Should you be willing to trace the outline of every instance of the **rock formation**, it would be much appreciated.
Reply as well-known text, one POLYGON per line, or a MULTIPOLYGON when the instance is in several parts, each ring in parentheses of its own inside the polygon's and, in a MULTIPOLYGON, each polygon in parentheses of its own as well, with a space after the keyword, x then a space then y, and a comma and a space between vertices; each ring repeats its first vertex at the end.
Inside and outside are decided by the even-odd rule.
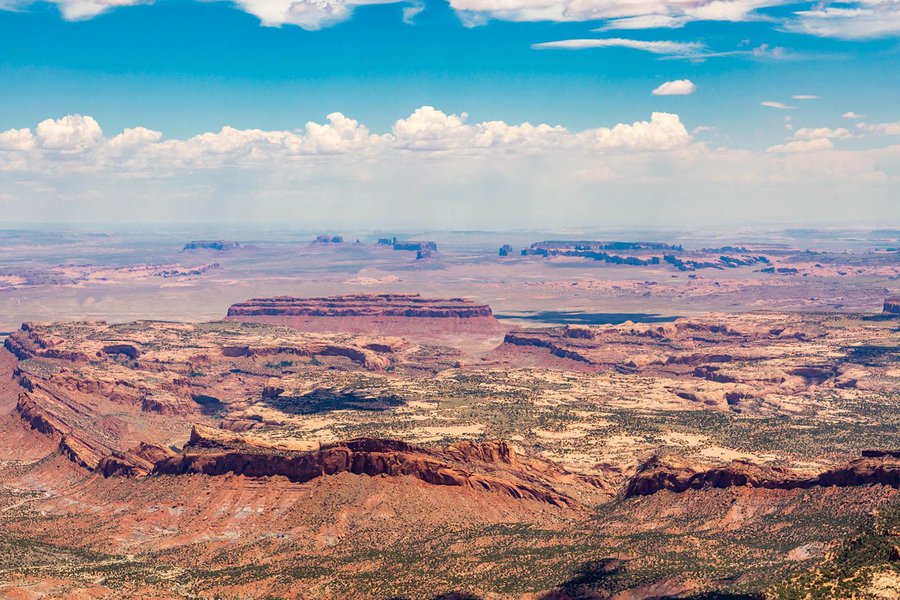
MULTIPOLYGON (((484 444, 459 444, 443 449, 426 449, 395 440, 363 438, 327 445, 314 452, 294 451, 196 424, 182 454, 161 459, 152 469, 150 475, 181 475, 195 473, 213 476, 232 474, 254 477, 282 476, 293 482, 302 483, 321 477, 343 473, 372 476, 411 476, 433 485, 463 487, 566 507, 575 507, 575 501, 532 475, 520 464, 511 448, 502 442, 488 442, 484 444)), ((111 470, 110 474, 132 474, 123 470, 111 470)))
POLYGON ((678 493, 712 487, 717 488, 742 487, 777 489, 783 490, 815 487, 847 487, 877 484, 900 488, 900 459, 887 453, 881 456, 865 456, 842 465, 825 470, 815 475, 808 475, 779 467, 771 467, 737 459, 721 467, 712 467, 674 455, 654 456, 642 464, 629 482, 625 491, 625 497, 644 496, 666 490, 678 493))
MULTIPOLYGON (((735 254, 717 254, 721 249, 708 249, 693 253, 689 256, 681 255, 683 248, 679 245, 673 245, 656 242, 620 242, 584 241, 546 241, 534 243, 520 253, 524 256, 561 256, 586 258, 615 265, 646 266, 668 264, 681 271, 694 271, 700 269, 724 269, 755 265, 760 263, 767 264, 771 261, 766 256, 745 254, 746 249, 731 249, 735 254), (620 255, 608 251, 630 251, 638 253, 633 255, 620 255)), ((500 251, 500 256, 506 256, 512 250, 504 246, 500 251)))
MULTIPOLYGON (((248 406, 254 399, 273 400, 284 391, 271 376, 280 372, 280 365, 305 365, 311 369, 325 369, 334 364, 345 370, 381 371, 389 365, 402 370, 407 353, 416 347, 401 339, 308 334, 287 329, 237 323, 216 323, 198 326, 175 323, 151 322, 111 325, 99 321, 52 324, 26 324, 8 336, 4 345, 19 360, 12 373, 20 390, 13 409, 15 417, 29 429, 42 434, 58 447, 59 452, 81 467, 109 474, 146 474, 161 456, 148 452, 148 448, 162 448, 186 436, 193 421, 248 406)), ((426 357, 434 369, 446 368, 437 351, 426 357)))
POLYGON ((900 314, 900 296, 896 296, 885 299, 883 305, 883 312, 886 314, 900 314))
MULTIPOLYGON (((619 325, 601 326, 570 325, 554 327, 518 329, 508 333, 494 355, 514 363, 530 355, 535 363, 540 361, 541 351, 552 364, 578 370, 615 371, 622 373, 644 373, 681 378, 698 379, 725 384, 779 386, 804 389, 814 385, 836 385, 842 373, 841 364, 834 362, 824 362, 817 355, 801 358, 797 353, 786 360, 774 360, 771 351, 772 343, 799 348, 812 337, 822 335, 817 331, 803 332, 784 327, 775 328, 757 325, 740 329, 718 322, 678 319, 670 323, 623 323, 619 325), (551 357, 566 359, 564 364, 551 357), (771 367, 764 361, 773 358, 771 367)), ((748 393, 746 389, 723 389, 723 392, 748 393)))
POLYGON ((495 332, 499 326, 489 306, 461 298, 441 299, 424 298, 417 294, 364 294, 313 298, 278 297, 253 299, 233 305, 228 309, 227 320, 285 325, 311 331, 343 331, 359 333, 385 333, 401 335, 417 332, 495 332))
POLYGON ((194 240, 185 244, 182 251, 199 250, 205 250, 224 251, 240 249, 242 247, 241 244, 235 241, 217 240, 194 240))
POLYGON ((331 244, 329 243, 339 244, 344 242, 343 236, 337 235, 329 235, 318 235, 314 241, 314 243, 320 243, 331 244))
POLYGON ((425 254, 429 256, 437 251, 437 244, 433 241, 409 240, 401 240, 396 236, 389 238, 379 238, 377 242, 378 246, 390 246, 397 251, 413 251, 419 253, 425 254))

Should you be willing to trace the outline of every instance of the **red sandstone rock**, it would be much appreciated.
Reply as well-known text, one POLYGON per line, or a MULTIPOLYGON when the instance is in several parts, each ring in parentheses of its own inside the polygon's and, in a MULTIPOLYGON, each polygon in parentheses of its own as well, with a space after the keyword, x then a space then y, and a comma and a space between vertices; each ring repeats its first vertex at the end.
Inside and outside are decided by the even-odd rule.
POLYGON ((311 331, 344 331, 358 333, 391 333, 401 335, 409 333, 495 332, 500 328, 489 306, 461 298, 437 299, 424 298, 417 294, 363 294, 314 298, 279 297, 253 299, 230 306, 226 320, 275 324, 288 326, 311 331))
POLYGON ((870 456, 853 460, 845 465, 826 470, 813 477, 783 468, 764 466, 741 460, 735 460, 722 467, 712 467, 677 456, 654 456, 642 465, 626 487, 625 497, 650 495, 663 490, 681 493, 691 489, 741 487, 776 489, 789 489, 838 486, 845 487, 880 484, 900 488, 900 459, 888 452, 877 456, 870 456))
MULTIPOLYGON (((520 465, 513 450, 505 442, 459 443, 444 449, 421 448, 396 440, 362 438, 324 446, 316 452, 302 452, 286 450, 220 430, 196 425, 182 454, 162 459, 153 466, 152 475, 202 474, 212 476, 234 474, 252 477, 283 476, 294 482, 303 483, 319 477, 344 473, 373 476, 411 476, 434 485, 466 487, 516 498, 533 500, 563 507, 575 507, 576 501, 557 491, 548 483, 540 481, 520 465)), ((138 475, 137 470, 118 469, 118 463, 110 463, 108 475, 138 475)))

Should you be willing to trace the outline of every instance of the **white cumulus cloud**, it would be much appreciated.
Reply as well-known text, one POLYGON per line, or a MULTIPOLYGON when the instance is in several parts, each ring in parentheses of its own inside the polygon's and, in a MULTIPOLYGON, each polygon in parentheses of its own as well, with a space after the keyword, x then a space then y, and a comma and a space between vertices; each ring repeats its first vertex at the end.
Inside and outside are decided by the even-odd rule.
POLYGON ((689 95, 696 91, 696 85, 691 81, 687 79, 678 80, 668 81, 655 88, 652 92, 653 95, 689 95))
POLYGON ((689 144, 692 139, 677 114, 653 113, 649 120, 573 132, 557 125, 489 121, 469 124, 467 113, 449 114, 430 106, 423 106, 407 117, 397 120, 389 133, 375 134, 358 121, 338 112, 329 114, 324 123, 309 122, 302 128, 291 130, 238 129, 227 125, 216 132, 206 132, 184 139, 164 139, 161 132, 141 127, 129 128, 109 139, 104 136, 98 123, 90 116, 73 115, 39 122, 34 133, 28 128, 0 131, 0 167, 41 170, 46 167, 101 170, 111 168, 137 172, 169 172, 173 169, 270 168, 295 164, 308 158, 324 160, 328 157, 365 156, 375 160, 391 160, 392 156, 410 154, 466 157, 476 155, 490 159, 514 155, 529 156, 537 154, 669 151, 689 144))
POLYGON ((422 106, 407 118, 396 121, 392 130, 396 146, 404 149, 421 150, 445 150, 464 147, 470 142, 473 135, 473 128, 463 123, 469 116, 465 113, 449 115, 430 106, 422 106))
POLYGON ((171 138, 144 126, 104 135, 95 119, 77 115, 44 121, 37 127, 0 130, 0 187, 8 220, 93 219, 104 222, 201 218, 239 223, 340 222, 350 225, 463 227, 646 223, 648 218, 669 226, 678 219, 693 223, 727 206, 748 219, 762 212, 775 223, 802 216, 814 208, 830 217, 897 219, 896 183, 900 182, 900 143, 889 134, 900 131, 900 123, 860 124, 860 128, 804 128, 767 152, 723 147, 694 139, 677 114, 657 112, 644 119, 576 130, 553 124, 472 120, 467 114, 423 106, 381 133, 340 112, 295 128, 267 130, 229 127, 184 138, 171 138), (870 134, 867 147, 882 141, 883 147, 836 149, 842 139, 870 134), (848 205, 848 194, 859 199, 848 205))
POLYGON ((6 131, 0 132, 0 151, 21 151, 28 150, 34 147, 34 138, 30 129, 25 128, 19 129, 11 129, 6 131))
POLYGON ((80 152, 97 145, 103 140, 102 130, 94 117, 75 114, 66 116, 59 119, 46 119, 38 124, 35 131, 38 144, 41 148, 48 150, 57 150, 63 152, 80 152))
POLYGON ((588 142, 593 148, 614 148, 647 151, 648 150, 668 150, 687 145, 691 141, 691 137, 677 114, 653 112, 650 121, 639 121, 632 124, 619 124, 611 128, 600 128, 584 131, 578 134, 578 139, 588 142))

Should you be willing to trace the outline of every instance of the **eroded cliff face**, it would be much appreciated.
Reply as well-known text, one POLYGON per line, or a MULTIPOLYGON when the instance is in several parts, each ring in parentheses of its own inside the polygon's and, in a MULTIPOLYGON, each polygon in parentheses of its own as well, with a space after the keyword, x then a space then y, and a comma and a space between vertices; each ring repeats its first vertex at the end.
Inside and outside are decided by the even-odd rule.
POLYGON ((741 460, 735 460, 723 466, 712 467, 678 456, 653 456, 641 466, 626 486, 625 497, 646 496, 665 490, 677 493, 708 488, 744 487, 789 490, 816 487, 846 487, 872 485, 900 487, 900 459, 888 453, 876 453, 880 456, 866 456, 815 474, 803 473, 780 467, 772 467, 741 460))
POLYGON ((60 453, 76 464, 89 470, 95 470, 100 462, 111 450, 108 446, 89 437, 81 434, 51 412, 41 402, 42 395, 34 396, 23 392, 19 397, 15 410, 25 424, 48 437, 55 442, 60 453))
POLYGON ((900 297, 892 297, 884 300, 883 307, 883 312, 889 314, 896 314, 900 315, 900 297))
MULTIPOLYGON (((400 368, 417 346, 399 338, 360 336, 307 334, 288 329, 233 323, 217 323, 197 325, 154 322, 112 325, 102 322, 79 322, 60 324, 25 324, 5 340, 5 347, 18 359, 11 373, 20 390, 13 411, 26 427, 42 434, 57 445, 58 451, 79 466, 105 474, 146 475, 167 452, 166 447, 185 443, 193 423, 239 411, 257 402, 277 397, 283 390, 272 376, 282 373, 286 365, 305 365, 308 369, 323 370, 336 366, 347 371, 379 371, 387 367, 400 368)), ((439 355, 431 355, 432 368, 443 368, 439 355)))
POLYGON ((313 452, 293 451, 207 427, 197 425, 193 428, 190 441, 181 454, 162 459, 152 468, 151 475, 174 475, 197 474, 216 476, 231 474, 257 478, 262 477, 282 476, 295 483, 304 483, 320 477, 345 473, 358 475, 395 477, 411 476, 432 485, 464 487, 486 492, 547 503, 559 507, 575 508, 578 503, 516 462, 514 451, 505 442, 469 443, 458 444, 442 449, 423 448, 395 440, 362 438, 324 446, 313 452))
POLYGON ((381 316, 415 318, 465 318, 492 317, 490 306, 476 304, 472 301, 460 298, 440 299, 424 298, 417 294, 361 294, 313 298, 282 297, 258 298, 234 305, 228 309, 228 317, 266 315, 339 317, 358 316, 374 317, 381 316))
MULTIPOLYGON (((108 326, 105 322, 49 325, 27 325, 10 336, 6 344, 20 359, 14 373, 22 389, 14 412, 25 426, 51 439, 60 454, 81 468, 108 477, 138 478, 189 475, 237 475, 257 479, 279 476, 299 485, 324 476, 341 474, 413 478, 423 483, 540 502, 564 509, 581 509, 576 497, 601 493, 594 480, 572 474, 551 462, 519 456, 507 442, 459 442, 444 448, 422 447, 390 439, 360 438, 320 446, 304 440, 275 444, 257 435, 241 435, 228 430, 250 430, 256 423, 230 417, 257 403, 284 402, 288 411, 297 399, 280 399, 285 390, 272 375, 282 368, 328 370, 327 358, 339 358, 341 370, 371 371, 401 366, 419 346, 398 338, 305 334, 274 327, 228 323, 192 325, 155 323, 108 326)), ((352 401, 338 393, 308 394, 312 401, 324 406, 352 401)), ((355 396, 352 405, 390 406, 395 400, 355 396)), ((420 360, 435 361, 432 353, 420 360)))

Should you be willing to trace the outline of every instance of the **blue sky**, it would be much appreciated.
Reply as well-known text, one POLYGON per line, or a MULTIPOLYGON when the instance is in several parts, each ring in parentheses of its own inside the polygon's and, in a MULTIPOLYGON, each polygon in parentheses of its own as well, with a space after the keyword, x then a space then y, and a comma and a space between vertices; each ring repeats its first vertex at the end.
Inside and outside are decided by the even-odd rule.
MULTIPOLYGON (((96 179, 80 185, 105 189, 102 168, 117 169, 124 158, 100 152, 101 137, 75 148, 55 150, 36 133, 39 121, 87 114, 102 127, 102 141, 136 126, 160 133, 154 157, 165 149, 158 142, 183 140, 228 126, 239 130, 294 131, 337 111, 365 126, 370 134, 390 134, 396 122, 423 106, 433 106, 446 115, 464 115, 465 125, 491 122, 561 125, 573 133, 649 120, 652 112, 675 114, 689 138, 655 148, 626 141, 614 148, 605 142, 595 159, 614 151, 616 161, 624 160, 620 148, 684 153, 687 146, 755 153, 763 159, 796 151, 862 152, 895 147, 894 126, 900 119, 900 3, 883 0, 838 4, 831 8, 870 11, 870 17, 847 17, 842 13, 798 21, 800 11, 829 11, 829 6, 745 0, 629 3, 626 10, 607 0, 581 2, 465 0, 347 6, 344 0, 251 0, 244 4, 174 0, 110 8, 93 0, 60 0, 59 4, 0 0, 0 61, 0 132, 28 128, 35 141, 7 143, 7 165, 17 165, 14 185, 43 189, 48 203, 65 193, 45 190, 71 184, 73 155, 89 163, 96 179), (676 19, 678 27, 634 27, 596 14, 676 19), (612 47, 576 49, 536 49, 538 43, 614 39, 612 47), (654 95, 652 91, 665 82, 687 79, 696 91, 683 95, 654 95), (675 50, 650 52, 644 42, 667 42, 675 50), (262 25, 258 15, 274 12, 278 22, 262 25), (318 11, 323 6, 339 16, 322 19, 318 11), (791 108, 762 106, 764 101, 791 108)), ((883 186, 879 194, 892 193, 894 156, 888 151, 888 181, 860 183, 883 186)), ((867 166, 882 174, 884 157, 866 156, 867 166)), ((159 173, 140 174, 166 190, 173 180, 162 181, 159 173)), ((885 203, 879 200, 866 215, 876 219, 885 203)), ((0 197, 13 201, 25 191, 13 190, 0 197)), ((209 187, 203 177, 178 181, 209 187)), ((258 170, 258 166, 232 163, 231 167, 258 170)), ((450 160, 443 145, 439 160, 450 160)))

